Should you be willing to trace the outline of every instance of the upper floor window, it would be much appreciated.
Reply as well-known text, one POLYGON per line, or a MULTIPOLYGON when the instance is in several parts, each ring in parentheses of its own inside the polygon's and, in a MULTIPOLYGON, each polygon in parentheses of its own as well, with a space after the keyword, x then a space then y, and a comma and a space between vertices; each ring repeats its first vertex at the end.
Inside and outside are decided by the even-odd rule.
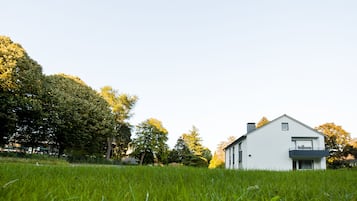
POLYGON ((280 125, 282 125, 282 131, 288 131, 289 129, 289 124, 286 122, 284 122, 280 125))

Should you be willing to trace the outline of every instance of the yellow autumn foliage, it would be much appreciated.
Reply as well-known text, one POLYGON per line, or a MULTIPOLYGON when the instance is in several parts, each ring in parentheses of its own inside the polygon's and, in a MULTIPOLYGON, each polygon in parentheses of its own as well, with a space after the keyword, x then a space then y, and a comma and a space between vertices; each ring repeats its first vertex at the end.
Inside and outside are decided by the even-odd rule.
POLYGON ((25 56, 25 51, 19 44, 13 43, 9 37, 4 36, 0 36, 0 87, 4 88, 5 89, 13 89, 17 87, 16 83, 16 79, 14 77, 14 73, 15 75, 17 69, 16 68, 18 60, 19 60, 25 56))

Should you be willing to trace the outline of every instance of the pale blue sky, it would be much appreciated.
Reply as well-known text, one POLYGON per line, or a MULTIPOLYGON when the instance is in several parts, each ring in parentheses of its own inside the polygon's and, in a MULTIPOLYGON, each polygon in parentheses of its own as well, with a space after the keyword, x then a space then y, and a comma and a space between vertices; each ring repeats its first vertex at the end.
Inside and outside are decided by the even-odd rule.
POLYGON ((357 97, 356 91, 357 59, 357 0, 265 0, 203 1, 186 0, 174 1, 156 0, 118 1, 70 0, 54 1, 36 0, 32 1, 0 0, 0 34, 10 36, 12 40, 23 45, 31 57, 41 64, 45 74, 64 73, 78 76, 95 89, 109 85, 120 91, 137 95, 140 99, 134 111, 136 113, 131 123, 136 124, 150 117, 160 119, 169 132, 169 145, 173 146, 179 136, 195 125, 200 131, 204 144, 214 151, 217 144, 232 135, 236 137, 246 133, 246 122, 257 122, 264 116, 271 120, 283 114, 287 114, 312 127, 328 122, 334 122, 350 132, 353 137, 357 137, 356 109, 357 97))

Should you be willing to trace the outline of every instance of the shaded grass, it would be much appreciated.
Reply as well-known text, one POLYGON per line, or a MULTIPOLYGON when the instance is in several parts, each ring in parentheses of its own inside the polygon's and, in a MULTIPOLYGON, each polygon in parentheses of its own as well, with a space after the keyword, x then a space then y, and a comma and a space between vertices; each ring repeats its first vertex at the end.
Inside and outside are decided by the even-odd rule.
POLYGON ((28 158, 9 157, 0 157, 0 163, 23 163, 32 164, 51 165, 66 165, 70 164, 65 160, 63 159, 59 159, 55 157, 46 157, 28 158))
POLYGON ((357 200, 356 185, 357 171, 308 171, 286 172, 252 171, 216 170, 182 167, 141 167, 119 166, 99 166, 47 165, 37 166, 32 164, 10 163, 1 163, 0 168, 0 200, 130 200, 137 201, 154 200, 260 200, 357 200))

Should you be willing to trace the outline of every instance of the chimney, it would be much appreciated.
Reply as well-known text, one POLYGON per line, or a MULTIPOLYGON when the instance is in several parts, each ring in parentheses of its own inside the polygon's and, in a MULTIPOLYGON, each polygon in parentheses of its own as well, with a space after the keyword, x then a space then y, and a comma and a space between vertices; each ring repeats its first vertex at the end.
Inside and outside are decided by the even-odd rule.
POLYGON ((255 123, 247 123, 247 133, 249 133, 255 130, 256 128, 256 127, 255 123))

